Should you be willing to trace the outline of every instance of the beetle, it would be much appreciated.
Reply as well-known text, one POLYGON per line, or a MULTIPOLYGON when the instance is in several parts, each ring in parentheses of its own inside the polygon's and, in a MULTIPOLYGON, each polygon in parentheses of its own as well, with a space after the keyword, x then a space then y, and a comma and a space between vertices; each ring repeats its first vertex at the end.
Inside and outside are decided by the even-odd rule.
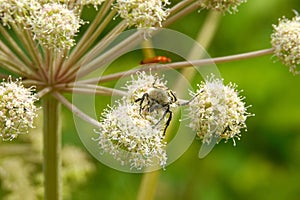
POLYGON ((139 103, 139 114, 143 117, 142 112, 150 113, 161 110, 163 113, 159 120, 158 120, 154 126, 157 126, 166 116, 167 118, 163 132, 163 136, 165 135, 166 131, 169 126, 172 119, 173 114, 170 108, 171 108, 172 104, 174 104, 178 106, 183 106, 187 105, 196 98, 199 94, 197 94, 191 99, 187 101, 178 100, 175 93, 167 87, 165 86, 155 84, 156 80, 151 87, 139 98, 135 99, 135 103, 139 103))
POLYGON ((165 135, 165 133, 171 121, 173 113, 170 109, 170 105, 174 103, 177 103, 177 98, 172 90, 168 89, 167 87, 163 87, 159 86, 154 83, 153 82, 153 86, 145 93, 139 98, 134 101, 139 104, 140 108, 139 111, 140 115, 142 115, 142 111, 146 111, 147 113, 151 113, 158 110, 163 110, 163 114, 162 116, 154 126, 158 125, 168 114, 168 117, 163 131, 163 135, 165 135))
POLYGON ((164 56, 154 56, 156 57, 147 58, 143 59, 140 63, 140 64, 144 64, 159 63, 168 63, 173 61, 169 58, 164 56))

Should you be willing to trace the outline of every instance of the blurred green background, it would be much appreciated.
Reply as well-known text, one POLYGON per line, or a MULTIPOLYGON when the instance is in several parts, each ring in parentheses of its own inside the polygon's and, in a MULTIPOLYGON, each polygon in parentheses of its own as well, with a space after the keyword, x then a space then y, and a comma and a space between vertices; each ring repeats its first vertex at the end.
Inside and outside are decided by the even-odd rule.
MULTIPOLYGON (((197 156, 200 146, 199 141, 195 141, 185 154, 178 160, 166 168, 161 174, 155 199, 160 200, 186 199, 193 200, 199 199, 210 200, 243 199, 300 199, 300 96, 299 92, 300 76, 294 76, 279 62, 273 62, 277 59, 269 55, 268 56, 218 65, 220 72, 226 83, 233 82, 237 84, 239 90, 243 90, 242 95, 246 97, 247 104, 253 106, 248 110, 256 115, 247 119, 248 131, 242 133, 241 141, 237 141, 237 147, 233 146, 231 140, 227 143, 222 142, 218 144, 208 156, 200 160, 197 156)), ((211 57, 229 55, 262 49, 270 47, 270 35, 272 31, 272 24, 277 24, 279 18, 283 16, 290 18, 294 16, 293 9, 300 11, 300 1, 294 0, 248 0, 248 2, 239 7, 239 13, 223 16, 216 34, 211 46, 207 49, 211 57)), ((130 200, 136 198, 142 174, 130 174, 117 171, 102 164, 90 156, 91 161, 95 164, 96 170, 87 177, 86 183, 76 186, 70 191, 71 195, 70 199, 79 200, 92 200, 96 199, 115 200, 130 200)), ((203 10, 200 13, 195 11, 169 27, 195 38, 207 13, 203 10)), ((67 109, 63 109, 63 145, 74 145, 86 151, 77 134, 74 125, 72 115, 67 109)), ((141 55, 131 55, 126 62, 126 65, 135 65, 141 55)), ((109 98, 101 98, 99 102, 101 107, 97 108, 100 113, 105 105, 110 102, 109 98)))

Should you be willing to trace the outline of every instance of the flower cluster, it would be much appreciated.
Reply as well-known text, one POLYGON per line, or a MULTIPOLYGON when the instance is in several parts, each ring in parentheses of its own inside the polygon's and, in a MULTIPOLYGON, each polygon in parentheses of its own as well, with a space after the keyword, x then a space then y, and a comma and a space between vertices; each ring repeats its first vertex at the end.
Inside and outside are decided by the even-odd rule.
MULTIPOLYGON (((23 1, 19 0, 0 0, 0 10, 1 22, 3 26, 9 26, 20 27, 32 31, 34 38, 32 39, 37 39, 43 46, 49 49, 54 49, 55 51, 59 51, 71 48, 75 43, 74 37, 83 23, 79 16, 76 9, 69 9, 67 4, 59 1, 49 1, 27 0, 23 1)), ((86 3, 94 3, 95 4, 99 2, 90 1, 86 1, 86 3)))
POLYGON ((132 1, 124 0, 117 0, 117 1, 114 6, 118 11, 119 15, 126 20, 129 26, 134 26, 138 28, 142 28, 149 29, 153 28, 157 25, 161 26, 162 21, 166 19, 166 18, 169 14, 169 9, 168 9, 164 7, 168 5, 171 3, 167 0, 130 0, 132 1))
POLYGON ((31 15, 33 13, 40 9, 40 3, 36 0, 0 0, 0 22, 1 22, 3 26, 8 26, 12 25, 21 24, 27 25, 27 17, 31 15))
POLYGON ((284 17, 280 19, 278 25, 273 25, 274 30, 271 36, 271 43, 274 49, 274 52, 277 57, 281 60, 284 65, 288 66, 291 72, 295 74, 299 74, 300 73, 296 66, 300 64, 300 17, 296 12, 296 16, 291 20, 288 19, 284 17))
POLYGON ((103 151, 108 152, 113 155, 116 160, 120 161, 123 166, 129 164, 131 168, 140 170, 146 167, 158 165, 165 166, 167 158, 165 150, 165 144, 162 140, 162 132, 160 126, 154 126, 149 120, 142 118, 139 114, 139 106, 135 105, 129 105, 124 101, 117 106, 106 110, 103 116, 99 130, 96 132, 99 136, 96 140, 103 151))
MULTIPOLYGON (((144 105, 139 105, 145 108, 142 113, 143 117, 150 121, 155 126, 158 122, 161 126, 160 121, 164 122, 161 117, 166 114, 165 113, 166 110, 162 108, 163 106, 158 104, 157 99, 171 101, 171 99, 164 99, 162 95, 169 90, 167 86, 167 81, 164 81, 164 77, 160 78, 157 75, 147 74, 144 72, 137 72, 137 78, 132 77, 132 81, 129 81, 126 85, 125 89, 127 89, 128 93, 126 100, 128 104, 136 103, 136 99, 141 99, 144 94, 146 93, 157 98, 155 102, 147 102, 147 100, 144 102, 138 101, 144 105), (149 105, 145 105, 146 102, 149 105)), ((170 107, 174 107, 178 106, 174 103, 170 103, 170 107)))
POLYGON ((237 7, 241 4, 247 1, 248 0, 204 0, 200 2, 201 7, 208 9, 212 9, 223 13, 227 12, 231 14, 236 12, 238 11, 237 7))
POLYGON ((163 141, 164 137, 163 133, 164 127, 163 123, 157 123, 162 113, 160 112, 143 113, 143 117, 140 112, 140 105, 134 101, 141 97, 149 88, 153 87, 153 83, 165 85, 155 76, 151 75, 147 75, 143 72, 138 74, 137 78, 127 83, 126 87, 128 90, 128 96, 124 97, 116 106, 105 110, 102 118, 101 125, 96 133, 100 136, 96 140, 100 148, 100 149, 113 155, 116 160, 120 161, 122 165, 130 165, 131 169, 135 169, 140 170, 147 167, 158 166, 165 167, 167 159, 166 149, 166 143, 163 141))
POLYGON ((57 3, 72 4, 79 5, 100 5, 106 0, 79 0, 81 1, 75 0, 39 0, 39 2, 44 3, 52 3, 50 2, 57 3))
POLYGON ((105 0, 82 0, 78 2, 82 5, 94 5, 96 8, 97 5, 101 5, 105 0))
MULTIPOLYGON (((44 199, 44 177, 41 170, 43 151, 43 134, 41 134, 43 127, 38 125, 28 136, 21 139, 22 144, 17 144, 17 148, 26 148, 26 151, 15 151, 16 145, 12 145, 8 143, 2 143, 1 147, 13 153, 7 154, 2 154, 0 160, 0 171, 1 189, 7 191, 1 197, 2 199, 13 200, 21 199, 28 200, 44 199), (36 158, 34 162, 28 162, 32 157, 36 158)), ((80 148, 72 145, 64 145, 61 152, 62 168, 62 182, 64 190, 63 191, 63 199, 72 199, 72 191, 74 191, 74 187, 78 186, 86 182, 91 174, 95 171, 95 163, 90 160, 87 152, 80 148)), ((39 124, 44 120, 41 118, 36 118, 36 124, 39 124)))
POLYGON ((190 126, 195 132, 196 130, 198 136, 203 139, 203 143, 211 143, 212 137, 216 136, 222 139, 233 139, 233 142, 235 137, 239 139, 241 130, 246 128, 245 122, 248 116, 252 116, 247 111, 247 107, 245 107, 245 103, 243 102, 243 98, 239 97, 236 90, 236 86, 230 83, 229 85, 223 85, 222 80, 212 77, 210 77, 206 82, 202 82, 198 87, 199 87, 195 95, 191 91, 191 95, 195 97, 191 102, 188 109, 189 109, 190 126))
POLYGON ((75 0, 39 0, 40 3, 45 3, 43 4, 50 3, 60 3, 67 4, 67 5, 72 7, 73 5, 74 7, 81 6, 90 5, 94 5, 94 6, 97 10, 97 6, 101 5, 105 0, 79 0, 81 1, 75 0))
POLYGON ((165 82, 163 77, 161 78, 156 75, 148 74, 146 72, 142 71, 143 72, 137 72, 137 76, 135 79, 133 75, 132 78, 132 80, 127 83, 124 89, 126 89, 128 92, 128 98, 127 98, 130 103, 134 102, 137 99, 141 97, 141 95, 145 93, 148 89, 152 88, 154 84, 158 87, 162 87, 166 88, 167 86, 166 87, 167 82, 166 81, 165 82))
POLYGON ((52 3, 48 3, 50 4, 45 4, 37 11, 30 18, 29 22, 31 29, 34 34, 34 38, 36 39, 47 48, 52 49, 58 51, 66 49, 70 49, 75 43, 74 37, 79 30, 80 27, 83 22, 80 18, 75 12, 74 10, 69 10, 66 4, 52 3))
POLYGON ((2 197, 2 199, 36 199, 39 188, 35 187, 32 182, 36 181, 36 177, 30 176, 35 166, 32 166, 34 162, 30 162, 23 160, 23 156, 14 156, 4 157, 2 154, 1 159, 0 168, 0 172, 1 186, 3 190, 8 191, 2 197), (17 192, 15 191, 17 187, 17 192))
POLYGON ((11 76, 6 83, 3 81, 0 85, 0 136, 5 140, 11 140, 15 138, 20 134, 24 133, 28 133, 29 128, 33 128, 33 121, 37 114, 36 115, 37 107, 33 104, 38 100, 37 96, 32 93, 36 89, 32 88, 25 88, 22 84, 20 80, 12 81, 11 76))
POLYGON ((78 183, 87 181, 87 175, 88 175, 95 170, 95 166, 90 161, 88 158, 87 154, 82 150, 77 147, 69 145, 64 145, 63 149, 62 150, 62 159, 63 179, 68 180, 73 180, 78 183))

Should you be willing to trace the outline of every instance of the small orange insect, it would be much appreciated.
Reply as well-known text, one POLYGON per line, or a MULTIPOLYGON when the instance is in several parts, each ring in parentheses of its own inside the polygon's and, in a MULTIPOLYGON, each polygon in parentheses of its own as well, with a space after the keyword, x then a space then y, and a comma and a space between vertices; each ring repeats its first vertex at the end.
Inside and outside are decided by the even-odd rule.
POLYGON ((144 64, 159 63, 166 63, 171 62, 171 59, 167 57, 163 56, 154 56, 156 57, 148 58, 147 58, 141 61, 140 64, 144 64))

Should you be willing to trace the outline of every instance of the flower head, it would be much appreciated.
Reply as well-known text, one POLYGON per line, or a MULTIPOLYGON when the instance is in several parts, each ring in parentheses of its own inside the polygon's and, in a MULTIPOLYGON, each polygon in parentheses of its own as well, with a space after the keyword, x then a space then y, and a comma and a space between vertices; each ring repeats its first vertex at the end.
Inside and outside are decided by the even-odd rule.
POLYGON ((45 4, 28 19, 31 29, 34 34, 34 38, 38 40, 42 45, 50 49, 55 49, 53 50, 60 51, 66 49, 70 49, 75 43, 74 37, 79 30, 80 27, 83 22, 74 10, 69 10, 66 4, 53 3, 45 4))
POLYGON ((128 104, 133 104, 133 103, 137 104, 137 100, 140 99, 139 104, 144 108, 142 113, 143 117, 152 122, 154 126, 156 123, 163 124, 166 122, 162 118, 166 113, 165 105, 168 104, 170 108, 178 106, 177 104, 172 102, 172 96, 168 95, 169 88, 167 86, 167 81, 164 81, 164 77, 160 78, 157 74, 153 75, 151 73, 147 75, 144 71, 142 72, 138 72, 135 79, 132 75, 132 80, 127 83, 125 89, 128 89, 126 100, 128 104), (143 99, 143 97, 146 93, 150 99, 143 99))
POLYGON ((247 1, 248 0, 202 0, 200 4, 201 6, 207 9, 212 9, 223 13, 227 12, 231 14, 236 12, 238 11, 237 7, 241 4, 247 1))
POLYGON ((169 9, 165 8, 165 6, 170 4, 171 3, 167 0, 129 0, 131 1, 125 0, 117 0, 116 4, 114 5, 116 9, 117 9, 120 16, 126 20, 129 26, 134 26, 138 28, 149 29, 154 28, 157 24, 161 26, 162 21, 166 19, 166 18, 169 14, 169 9))
POLYGON ((162 79, 164 78, 157 77, 159 76, 157 75, 148 74, 144 71, 140 72, 137 72, 136 77, 132 76, 132 80, 127 83, 125 89, 128 90, 128 98, 129 102, 133 102, 140 97, 151 88, 153 88, 153 84, 154 85, 157 87, 167 88, 166 84, 168 83, 162 79))
POLYGON ((223 85, 222 80, 211 77, 209 80, 200 84, 196 94, 192 93, 190 94, 195 97, 191 102, 189 106, 189 117, 191 121, 190 126, 204 142, 210 143, 213 136, 216 136, 227 140, 235 137, 239 138, 241 130, 246 128, 245 120, 251 115, 247 112, 247 108, 244 103, 242 98, 238 96, 238 92, 235 90, 236 86, 230 83, 229 85, 223 85))
POLYGON ((111 154, 124 165, 129 164, 131 167, 139 170, 145 168, 153 166, 157 166, 165 167, 167 158, 165 147, 166 149, 166 143, 164 142, 165 120, 163 118, 165 111, 158 106, 154 105, 155 110, 148 109, 144 109, 151 102, 146 101, 138 104, 137 99, 141 99, 149 90, 154 87, 167 88, 166 84, 161 77, 160 79, 157 75, 148 74, 144 72, 138 72, 136 77, 132 76, 132 80, 127 82, 125 87, 128 95, 122 98, 121 102, 118 102, 118 105, 106 110, 103 115, 100 128, 97 132, 100 136, 96 139, 101 149, 111 154))
POLYGON ((82 0, 78 2, 82 5, 94 5, 94 7, 95 7, 102 4, 105 0, 82 0))
POLYGON ((11 140, 15 138, 20 134, 24 133, 28 133, 29 128, 33 128, 33 121, 37 114, 36 115, 37 107, 33 104, 38 100, 37 96, 32 93, 36 89, 32 88, 24 88, 20 80, 12 81, 11 76, 7 82, 0 83, 0 136, 5 140, 11 140))
POLYGON ((25 25, 24 28, 26 27, 27 21, 27 17, 29 16, 36 11, 40 9, 40 3, 36 0, 0 0, 0 24, 1 22, 3 26, 10 26, 10 24, 22 23, 25 25))
POLYGON ((160 126, 155 126, 148 120, 140 116, 139 111, 139 106, 132 104, 128 104, 123 100, 118 106, 108 109, 104 112, 100 127, 96 132, 99 136, 96 140, 101 149, 105 152, 107 152, 114 156, 116 160, 120 161, 122 165, 130 165, 131 169, 135 169, 140 170, 147 167, 156 165, 165 166, 167 158, 165 148, 166 144, 162 139, 162 132, 160 126))
POLYGON ((70 180, 74 180, 77 182, 85 182, 87 179, 87 175, 88 175, 95 170, 94 165, 90 161, 84 151, 77 147, 69 145, 65 145, 63 149, 62 150, 62 161, 63 179, 70 180))
POLYGON ((278 25, 273 25, 273 32, 271 36, 271 43, 274 49, 274 52, 277 57, 281 60, 284 65, 288 66, 291 72, 295 74, 299 74, 299 69, 298 71, 297 67, 300 63, 300 17, 296 12, 296 16, 290 20, 285 18, 279 19, 279 21, 278 25))
POLYGON ((81 0, 79 1, 75 0, 39 0, 39 2, 44 4, 49 3, 62 3, 68 5, 72 4, 72 5, 76 6, 80 5, 81 6, 90 5, 94 5, 95 8, 97 8, 97 6, 102 4, 105 0, 81 0))

